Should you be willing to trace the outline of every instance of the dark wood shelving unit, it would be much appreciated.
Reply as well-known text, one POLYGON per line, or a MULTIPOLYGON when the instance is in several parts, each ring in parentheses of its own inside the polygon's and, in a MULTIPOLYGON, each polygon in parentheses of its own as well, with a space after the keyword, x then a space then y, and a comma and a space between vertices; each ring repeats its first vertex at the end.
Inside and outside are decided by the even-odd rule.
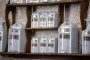
POLYGON ((5 52, 0 52, 1 55, 24 55, 35 56, 33 55, 40 56, 78 56, 79 57, 90 56, 90 54, 84 54, 72 53, 73 54, 65 53, 17 53, 5 52))
POLYGON ((28 58, 26 57, 33 59, 37 58, 35 59, 43 59, 44 58, 49 59, 47 58, 52 59, 58 59, 62 57, 63 57, 72 58, 70 57, 77 58, 86 58, 84 57, 90 58, 90 55, 86 54, 82 54, 72 53, 74 54, 61 53, 57 54, 59 53, 7 53, 9 52, 5 53, 7 52, 4 52, 0 53, 2 56, 16 57, 19 58, 28 58))
POLYGON ((44 6, 51 5, 49 6, 55 5, 59 5, 60 9, 59 7, 60 19, 59 27, 63 22, 64 20, 64 4, 70 5, 71 4, 80 4, 80 17, 82 29, 83 31, 86 27, 84 19, 85 19, 87 15, 87 11, 89 3, 89 0, 67 0, 63 1, 57 2, 41 3, 30 3, 16 4, 11 4, 9 3, 6 5, 5 16, 7 28, 8 31, 10 27, 10 25, 8 17, 10 10, 12 13, 12 19, 13 19, 12 23, 14 24, 16 20, 16 7, 27 7, 27 18, 28 20, 26 25, 26 29, 27 43, 25 51, 26 49, 26 53, 13 53, 5 52, 1 52, 0 55, 5 56, 17 57, 22 58, 31 58, 32 59, 37 58, 35 59, 44 58, 53 58, 51 59, 55 58, 53 59, 58 59, 62 57, 66 57, 67 60, 67 57, 71 59, 72 60, 76 58, 78 60, 78 59, 80 60, 84 60, 86 59, 83 59, 88 57, 88 59, 87 60, 90 59, 90 55, 84 54, 66 54, 68 53, 64 54, 52 53, 45 54, 47 53, 40 54, 42 53, 36 53, 38 54, 34 53, 30 53, 31 46, 30 48, 31 44, 31 37, 33 33, 32 32, 32 31, 37 30, 58 30, 58 27, 52 28, 31 28, 31 18, 32 10, 31 12, 32 8, 33 7, 40 6, 44 6))
POLYGON ((58 27, 54 28, 56 27, 51 27, 53 28, 26 28, 26 30, 58 30, 58 27))
POLYGON ((52 53, 46 54, 39 54, 41 53, 38 54, 34 53, 36 54, 32 53, 18 53, 20 54, 16 53, 2 53, 2 56, 12 57, 17 58, 21 58, 26 59, 24 58, 37 59, 53 59, 57 60, 61 58, 72 59, 70 60, 74 59, 73 60, 79 59, 80 60, 84 60, 86 57, 87 59, 88 60, 90 59, 90 55, 86 55, 78 54, 50 54, 52 53))
POLYGON ((11 4, 7 4, 7 6, 17 7, 18 6, 40 6, 41 4, 41 6, 45 5, 43 6, 48 5, 52 5, 65 4, 69 4, 80 3, 81 1, 82 0, 77 0, 73 1, 75 0, 69 0, 71 1, 66 1, 54 2, 50 2, 38 3, 21 3, 23 4, 17 3, 11 4))

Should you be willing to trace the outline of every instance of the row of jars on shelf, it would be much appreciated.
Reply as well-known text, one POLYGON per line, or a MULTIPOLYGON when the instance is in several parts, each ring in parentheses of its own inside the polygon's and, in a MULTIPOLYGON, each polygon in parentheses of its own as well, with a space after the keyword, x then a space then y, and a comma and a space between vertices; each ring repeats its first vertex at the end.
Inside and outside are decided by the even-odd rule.
POLYGON ((18 22, 13 25, 9 28, 9 32, 7 36, 7 31, 5 27, 5 23, 3 19, 4 18, 0 18, 0 52, 4 52, 7 47, 8 47, 8 53, 9 52, 24 52, 25 47, 26 43, 26 37, 25 28, 21 22, 18 22), (7 38, 8 36, 8 40, 7 38), (8 46, 7 45, 8 43, 8 46))
POLYGON ((31 28, 43 28, 56 27, 58 26, 59 18, 58 16, 60 15, 58 14, 57 13, 52 11, 53 12, 34 12, 32 15, 31 24, 31 28))
MULTIPOLYGON (((58 29, 58 37, 53 36, 43 37, 32 37, 31 42, 31 52, 33 53, 37 53, 35 52, 40 53, 48 53, 46 52, 54 53, 58 52, 59 53, 78 53, 79 48, 77 47, 79 46, 78 41, 78 37, 79 39, 78 35, 78 31, 79 31, 76 25, 75 25, 70 22, 64 22, 58 29)), ((21 22, 18 22, 13 25, 9 28, 9 30, 8 41, 7 39, 7 31, 5 30, 3 24, 5 23, 1 20, 3 19, 0 19, 0 28, 1 26, 0 31, 0 52, 4 52, 6 47, 7 47, 7 42, 8 42, 8 52, 21 52, 21 53, 25 51, 26 41, 26 37, 25 28, 21 22)), ((90 19, 87 19, 87 26, 86 31, 85 29, 82 33, 82 53, 85 54, 90 54, 90 19)))
POLYGON ((32 37, 31 44, 31 53, 57 53, 58 49, 58 38, 54 36, 48 36, 50 35, 46 36, 42 36, 40 37, 36 36, 32 37))
POLYGON ((11 5, 13 3, 34 3, 47 2, 52 2, 59 1, 63 1, 61 0, 10 0, 11 5))
POLYGON ((87 26, 86 30, 82 31, 82 40, 79 44, 79 39, 80 41, 79 36, 79 28, 77 28, 77 26, 70 22, 64 22, 58 29, 58 37, 54 36, 51 36, 48 34, 43 37, 41 36, 42 37, 35 36, 33 37, 31 41, 32 41, 31 44, 31 53, 79 53, 80 48, 80 44, 82 41, 82 51, 81 49, 83 55, 84 54, 90 54, 90 32, 89 34, 90 30, 90 19, 87 19, 87 26))

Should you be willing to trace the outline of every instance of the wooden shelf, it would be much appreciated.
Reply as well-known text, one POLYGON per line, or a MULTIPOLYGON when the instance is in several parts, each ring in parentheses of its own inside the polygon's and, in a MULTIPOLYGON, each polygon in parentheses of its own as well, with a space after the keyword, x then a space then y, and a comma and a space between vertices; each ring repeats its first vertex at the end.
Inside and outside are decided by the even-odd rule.
POLYGON ((70 4, 74 3, 72 4, 76 3, 80 3, 82 1, 78 0, 73 0, 75 1, 71 0, 69 1, 65 1, 53 2, 49 2, 37 3, 21 3, 23 4, 19 3, 9 4, 6 5, 9 6, 15 6, 13 7, 20 6, 39 6, 42 5, 40 6, 47 5, 51 5, 64 4, 70 4))
MULTIPOLYGON (((30 45, 31 43, 31 39, 32 35, 36 34, 34 33, 36 32, 32 30, 58 30, 58 27, 52 28, 29 28, 31 25, 31 18, 32 10, 33 8, 31 7, 44 6, 49 6, 47 5, 51 6, 55 5, 59 5, 59 11, 60 15, 59 13, 60 17, 59 26, 63 23, 64 19, 64 5, 65 3, 68 7, 68 4, 75 4, 79 3, 80 5, 80 18, 82 29, 83 31, 85 28, 85 23, 84 19, 86 18, 87 14, 87 12, 89 4, 88 0, 63 0, 65 1, 53 2, 39 3, 27 3, 19 4, 21 3, 15 4, 8 4, 6 5, 5 16, 7 26, 7 30, 8 30, 10 26, 9 21, 9 17, 8 19, 9 13, 11 10, 12 12, 13 23, 11 24, 14 24, 16 20, 16 10, 17 12, 16 7, 27 7, 27 21, 28 19, 26 27, 29 27, 25 29, 27 30, 26 33, 27 41, 27 45, 25 49, 30 52, 31 48, 30 50, 31 46, 30 45)), ((65 60, 88 60, 89 59, 90 60, 90 54, 73 54, 75 53, 71 54, 64 53, 64 54, 59 53, 61 54, 55 53, 36 53, 38 54, 34 53, 13 53, 5 52, 1 52, 0 55, 8 57, 9 55, 9 57, 22 58, 38 59, 43 59, 41 58, 46 59, 50 59, 48 58, 52 59, 65 60)))
POLYGON ((58 30, 58 27, 53 27, 55 28, 26 28, 26 30, 58 30))
POLYGON ((22 55, 35 56, 49 56, 47 57, 52 56, 70 56, 81 57, 85 57, 89 56, 90 58, 90 54, 82 54, 74 53, 70 54, 66 53, 58 53, 60 54, 56 53, 14 53, 4 52, 0 52, 0 55, 22 55))

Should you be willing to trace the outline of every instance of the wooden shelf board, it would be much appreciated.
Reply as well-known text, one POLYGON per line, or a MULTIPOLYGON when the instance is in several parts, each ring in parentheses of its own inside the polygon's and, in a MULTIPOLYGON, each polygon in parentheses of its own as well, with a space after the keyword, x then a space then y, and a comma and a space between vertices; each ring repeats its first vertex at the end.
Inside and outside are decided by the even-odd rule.
POLYGON ((90 58, 90 54, 79 54, 75 53, 71 54, 65 53, 58 53, 60 54, 56 53, 14 53, 4 52, 0 52, 0 55, 23 55, 36 56, 78 56, 76 57, 81 56, 89 56, 90 58))
POLYGON ((26 30, 58 30, 58 27, 53 27, 55 28, 26 28, 26 30))
POLYGON ((7 6, 15 6, 13 7, 20 6, 37 6, 42 5, 40 6, 45 5, 53 5, 57 4, 55 5, 60 4, 70 4, 74 3, 72 4, 76 3, 80 3, 82 1, 74 0, 75 1, 69 0, 71 1, 65 1, 53 2, 49 2, 37 3, 21 3, 23 4, 19 3, 7 4, 7 6))

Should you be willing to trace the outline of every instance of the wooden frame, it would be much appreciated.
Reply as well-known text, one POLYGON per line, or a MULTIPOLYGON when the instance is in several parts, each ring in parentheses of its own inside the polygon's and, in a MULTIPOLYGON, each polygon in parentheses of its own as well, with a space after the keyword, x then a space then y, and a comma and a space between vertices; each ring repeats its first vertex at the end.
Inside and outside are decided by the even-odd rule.
MULTIPOLYGON (((27 18, 28 20, 26 26, 26 30, 27 42, 26 49, 26 53, 21 54, 15 53, 17 54, 13 53, 7 53, 3 52, 5 53, 0 53, 2 55, 12 55, 10 56, 14 55, 12 56, 17 55, 15 56, 20 55, 18 56, 22 55, 21 56, 23 55, 28 56, 32 56, 33 58, 33 55, 36 56, 40 57, 44 57, 44 55, 48 57, 48 59, 50 55, 50 57, 53 56, 51 57, 56 56, 54 57, 61 56, 67 56, 68 58, 68 55, 71 59, 72 56, 79 58, 77 57, 82 57, 82 56, 86 57, 90 55, 76 54, 32 54, 30 52, 31 48, 30 50, 31 46, 30 48, 31 44, 31 37, 34 33, 35 30, 57 30, 58 28, 59 27, 51 28, 46 28, 48 29, 44 28, 30 28, 31 26, 31 18, 32 10, 31 12, 32 8, 33 7, 40 6, 45 5, 43 6, 48 5, 59 5, 60 9, 59 7, 60 17, 60 21, 59 26, 63 23, 64 17, 64 4, 75 4, 79 3, 80 5, 80 16, 82 29, 83 31, 86 27, 85 23, 85 19, 87 15, 87 11, 89 3, 89 0, 69 0, 60 2, 46 3, 36 3, 38 4, 33 3, 29 4, 30 3, 26 4, 27 3, 21 4, 10 4, 10 0, 9 2, 6 6, 5 16, 7 28, 7 32, 10 27, 10 25, 8 17, 9 12, 12 11, 13 21, 12 23, 14 24, 16 19, 15 20, 16 14, 16 7, 23 7, 21 6, 27 7, 27 18)), ((78 59, 83 60, 81 58, 78 59)))

